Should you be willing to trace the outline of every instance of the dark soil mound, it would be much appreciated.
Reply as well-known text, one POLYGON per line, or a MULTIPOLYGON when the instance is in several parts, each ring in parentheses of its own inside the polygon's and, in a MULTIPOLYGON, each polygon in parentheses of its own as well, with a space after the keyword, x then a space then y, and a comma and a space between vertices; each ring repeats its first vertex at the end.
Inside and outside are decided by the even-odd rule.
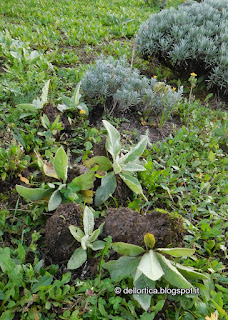
POLYGON ((80 243, 76 241, 70 232, 68 227, 71 225, 82 226, 82 210, 79 204, 72 203, 67 204, 63 204, 58 207, 55 214, 48 219, 45 229, 45 239, 48 250, 48 256, 50 257, 51 263, 59 263, 70 260, 69 259, 77 247, 80 247, 80 243))
POLYGON ((107 211, 106 215, 107 215, 102 235, 106 237, 111 234, 113 242, 124 242, 142 246, 144 242, 144 235, 147 233, 152 233, 155 237, 156 242, 155 247, 166 247, 171 244, 173 248, 174 247, 181 244, 183 240, 183 235, 184 235, 181 218, 175 218, 168 214, 164 213, 156 212, 148 213, 147 215, 143 215, 128 208, 124 208, 112 209, 112 208, 107 211))

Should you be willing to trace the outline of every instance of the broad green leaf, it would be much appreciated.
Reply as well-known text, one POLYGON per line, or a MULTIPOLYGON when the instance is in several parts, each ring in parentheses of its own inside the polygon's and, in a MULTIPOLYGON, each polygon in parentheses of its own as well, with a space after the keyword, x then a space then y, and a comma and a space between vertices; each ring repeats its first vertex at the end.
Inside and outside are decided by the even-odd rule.
POLYGON ((210 150, 208 157, 208 159, 212 162, 214 162, 216 157, 215 158, 215 154, 211 151, 210 150))
POLYGON ((0 248, 0 266, 2 270, 3 273, 9 273, 13 271, 16 265, 15 264, 13 260, 11 259, 10 254, 10 249, 6 247, 7 248, 0 248))
POLYGON ((132 162, 138 159, 143 153, 146 148, 146 147, 148 143, 148 138, 147 136, 143 136, 142 138, 136 146, 132 147, 130 151, 125 155, 121 158, 121 162, 126 162, 124 163, 131 162, 132 162))
POLYGON ((54 160, 54 168, 57 174, 63 181, 65 183, 67 179, 68 160, 67 154, 65 152, 63 148, 64 147, 60 147, 57 151, 54 160))
POLYGON ((52 276, 49 274, 42 276, 36 283, 35 282, 31 288, 32 293, 36 293, 37 292, 43 287, 45 287, 51 284, 52 280, 53 280, 53 276, 52 276))
POLYGON ((178 263, 175 263, 175 266, 182 275, 187 278, 195 280, 202 279, 202 280, 207 279, 208 279, 208 276, 204 274, 198 272, 193 269, 195 268, 184 266, 178 263))
POLYGON ((126 243, 122 242, 116 242, 112 244, 112 249, 118 253, 125 256, 137 256, 145 252, 146 251, 142 248, 136 245, 126 243))
POLYGON ((50 126, 50 122, 46 114, 43 114, 43 116, 41 116, 41 122, 44 128, 48 129, 50 126))
POLYGON ((106 120, 102 120, 103 123, 105 127, 108 132, 107 142, 106 143, 106 147, 109 153, 112 155, 114 161, 121 149, 120 140, 120 135, 118 131, 107 121, 106 120))
POLYGON ((91 242, 94 242, 98 237, 102 230, 103 226, 105 222, 103 222, 99 227, 99 228, 92 232, 92 233, 88 240, 91 242))
POLYGON ((72 96, 75 106, 77 106, 79 104, 81 95, 80 96, 80 92, 79 94, 81 83, 79 82, 76 87, 73 94, 73 98, 72 96))
POLYGON ((58 103, 57 108, 60 112, 63 112, 69 109, 65 104, 59 104, 58 103))
POLYGON ((74 238, 79 242, 81 242, 82 237, 86 236, 85 235, 83 231, 78 227, 71 225, 70 224, 69 229, 74 238))
MULTIPOLYGON (((142 289, 146 288, 153 289, 155 288, 155 281, 153 281, 148 278, 143 274, 135 281, 134 282, 134 287, 139 288, 137 289, 142 289)), ((148 294, 142 293, 140 294, 133 294, 134 299, 136 300, 145 311, 147 311, 150 306, 152 294, 148 294)))
POLYGON ((190 256, 195 253, 195 249, 183 248, 158 248, 157 251, 168 254, 174 257, 190 256))
POLYGON ((49 79, 45 84, 42 90, 41 99, 43 103, 43 106, 46 102, 47 103, 48 94, 50 81, 49 79))
POLYGON ((4 311, 0 317, 0 320, 12 320, 14 318, 15 314, 16 313, 12 310, 6 310, 8 311, 4 311))
POLYGON ((16 185, 16 189, 19 194, 24 198, 27 200, 31 201, 42 200, 49 196, 52 190, 50 187, 50 189, 34 188, 28 188, 20 185, 16 185))
POLYGON ((137 269, 142 272, 145 276, 149 278, 150 280, 155 281, 161 278, 164 274, 163 270, 157 258, 156 253, 151 250, 149 252, 143 255, 137 269))
POLYGON ((94 172, 89 172, 81 175, 72 180, 73 181, 69 184, 73 184, 79 187, 81 191, 82 190, 87 190, 93 187, 93 185, 95 178, 94 172))
POLYGON ((101 240, 96 240, 98 241, 93 242, 91 245, 92 250, 96 251, 98 250, 102 250, 105 246, 105 242, 101 240))
POLYGON ((228 320, 228 315, 224 309, 215 301, 211 298, 212 299, 210 299, 215 306, 218 312, 220 317, 225 317, 226 320, 228 320))
POLYGON ((75 251, 68 262, 67 267, 69 270, 73 270, 79 268, 87 259, 87 252, 80 247, 75 250, 75 251))
POLYGON ((111 278, 111 279, 115 281, 119 281, 124 278, 131 276, 136 272, 136 269, 140 261, 141 257, 132 257, 124 256, 115 261, 110 261, 104 264, 103 267, 103 268, 108 270, 110 272, 111 278))
POLYGON ((75 109, 76 107, 74 103, 74 101, 71 101, 73 100, 68 97, 64 96, 62 98, 63 103, 67 106, 67 109, 75 109))
POLYGON ((178 288, 183 288, 183 289, 192 287, 191 283, 188 282, 177 269, 177 268, 173 266, 171 262, 162 255, 158 253, 156 253, 156 255, 161 265, 164 272, 163 278, 167 281, 172 285, 178 288))
POLYGON ((141 185, 137 178, 134 177, 130 175, 123 172, 122 172, 119 174, 121 178, 131 190, 137 194, 142 194, 145 199, 146 200, 147 200, 143 193, 141 185))
POLYGON ((62 198, 61 194, 59 190, 55 190, 52 194, 49 200, 48 205, 48 211, 52 211, 56 209, 62 202, 62 198))
POLYGON ((94 226, 94 216, 93 212, 89 209, 90 208, 86 206, 84 210, 83 219, 83 223, 85 235, 89 235, 93 232, 94 226))
POLYGON ((40 54, 35 50, 33 50, 29 56, 29 61, 30 59, 31 63, 33 63, 39 59, 40 58, 40 54))
POLYGON ((21 109, 25 111, 26 112, 35 113, 39 110, 38 109, 34 104, 20 104, 16 106, 16 107, 21 109))
POLYGON ((138 164, 132 163, 127 163, 122 169, 123 171, 130 172, 144 171, 147 169, 143 166, 138 164))
POLYGON ((84 164, 87 168, 91 168, 95 165, 97 165, 99 166, 98 169, 100 171, 102 170, 107 171, 111 169, 112 167, 112 163, 107 157, 103 156, 96 156, 90 159, 85 161, 84 164))
POLYGON ((113 163, 113 170, 115 174, 119 174, 122 170, 122 168, 119 162, 119 157, 117 154, 117 156, 113 163))
POLYGON ((96 190, 95 197, 95 206, 98 206, 105 202, 114 192, 116 188, 117 184, 115 174, 114 172, 108 172, 101 180, 101 186, 96 190))
POLYGON ((18 254, 20 258, 20 259, 22 262, 23 264, 25 261, 26 253, 25 249, 22 244, 19 244, 18 247, 17 252, 18 250, 18 254))

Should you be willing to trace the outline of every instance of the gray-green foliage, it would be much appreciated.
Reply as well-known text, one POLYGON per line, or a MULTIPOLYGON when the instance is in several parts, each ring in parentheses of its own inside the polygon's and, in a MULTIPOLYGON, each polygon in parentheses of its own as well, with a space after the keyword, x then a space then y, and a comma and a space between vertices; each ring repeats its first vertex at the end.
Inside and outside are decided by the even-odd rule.
POLYGON ((143 111, 150 109, 161 113, 165 108, 171 109, 181 100, 182 88, 181 88, 176 92, 169 86, 168 86, 163 83, 159 90, 156 89, 158 84, 157 80, 153 78, 149 79, 144 76, 140 75, 139 70, 131 68, 127 61, 123 58, 116 60, 112 57, 108 57, 105 61, 102 57, 97 60, 96 61, 95 65, 91 66, 82 78, 81 85, 82 89, 87 97, 87 98, 96 102, 100 101, 105 102, 110 98, 113 100, 113 105, 120 111, 124 111, 132 106, 137 110, 143 111))
POLYGON ((177 67, 198 73, 198 70, 203 71, 207 78, 209 87, 216 86, 227 92, 228 88, 228 2, 225 0, 205 0, 201 3, 193 2, 188 5, 180 5, 177 10, 173 8, 161 11, 160 13, 151 15, 149 19, 142 24, 138 32, 137 43, 139 52, 145 56, 149 56, 154 55, 164 60, 168 63, 172 63, 177 67))

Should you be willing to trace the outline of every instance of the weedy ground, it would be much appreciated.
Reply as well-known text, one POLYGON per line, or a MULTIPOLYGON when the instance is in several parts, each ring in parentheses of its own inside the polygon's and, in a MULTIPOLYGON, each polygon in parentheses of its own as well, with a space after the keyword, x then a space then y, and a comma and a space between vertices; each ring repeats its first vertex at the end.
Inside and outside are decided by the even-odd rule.
MULTIPOLYGON (((185 79, 181 79, 155 59, 150 63, 137 56, 134 49, 134 36, 140 24, 152 14, 161 10, 152 1, 149 6, 144 0, 109 1, 105 0, 84 1, 24 0, 18 2, 2 0, 0 11, 0 32, 10 32, 8 39, 0 38, 0 265, 0 320, 21 319, 152 319, 203 319, 216 311, 221 319, 228 319, 225 311, 228 307, 227 252, 228 221, 227 184, 227 103, 207 93, 205 84, 199 81, 189 100, 190 85, 185 79), (104 216, 107 207, 127 206, 141 214, 157 208, 183 218, 185 229, 184 246, 197 249, 193 259, 184 260, 185 265, 196 267, 210 276, 207 282, 197 284, 201 291, 201 303, 196 306, 190 296, 178 296, 158 295, 153 297, 151 310, 144 312, 131 295, 114 295, 114 287, 132 287, 130 279, 114 283, 102 266, 110 251, 110 238, 96 262, 93 277, 86 277, 86 266, 78 273, 68 271, 65 264, 58 265, 47 263, 44 239, 44 230, 47 219, 51 216, 45 203, 26 203, 17 195, 15 184, 29 183, 35 186, 40 185, 44 178, 37 166, 37 153, 49 160, 61 144, 68 153, 72 168, 96 153, 95 148, 103 150, 105 133, 100 122, 91 124, 95 118, 101 121, 102 115, 93 110, 93 119, 77 112, 60 114, 56 107, 62 95, 71 96, 73 90, 87 69, 100 54, 118 57, 123 56, 144 74, 151 77, 155 75, 173 86, 183 85, 187 99, 178 108, 162 128, 158 128, 156 120, 148 123, 141 115, 128 113, 111 117, 106 113, 106 118, 120 130, 123 143, 135 142, 139 135, 148 131, 152 144, 145 152, 146 170, 138 176, 148 197, 148 202, 138 197, 119 200, 113 198, 96 212, 96 217, 104 216), (45 81, 51 79, 47 105, 31 117, 23 117, 17 108, 19 103, 30 103, 39 96, 45 81), (59 114, 61 125, 43 127, 41 119, 44 112, 52 123, 59 114), (26 57, 33 51, 37 51, 39 57, 33 60, 26 57)), ((181 0, 170 1, 167 7, 180 5, 181 0)))

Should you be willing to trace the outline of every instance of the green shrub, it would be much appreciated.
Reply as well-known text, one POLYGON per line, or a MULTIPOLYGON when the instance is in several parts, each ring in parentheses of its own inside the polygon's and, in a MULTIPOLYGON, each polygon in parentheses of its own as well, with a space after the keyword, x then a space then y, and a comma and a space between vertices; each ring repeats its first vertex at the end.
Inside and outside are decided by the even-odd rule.
POLYGON ((170 66, 178 69, 184 74, 194 71, 205 76, 208 83, 208 87, 217 87, 223 90, 224 94, 228 92, 228 4, 226 0, 206 0, 201 3, 193 2, 189 4, 179 6, 177 10, 173 8, 161 11, 160 13, 151 15, 146 22, 142 24, 138 32, 137 43, 139 52, 145 57, 152 56, 156 56, 170 66))
POLYGON ((155 78, 149 79, 139 74, 139 70, 131 68, 127 61, 123 58, 116 60, 112 57, 110 57, 105 60, 101 56, 96 62, 94 66, 91 66, 82 79, 81 85, 82 89, 87 97, 89 99, 96 103, 101 102, 106 104, 111 99, 113 103, 112 110, 116 107, 120 111, 124 111, 131 107, 141 111, 152 110, 157 113, 161 113, 165 110, 168 114, 181 99, 182 87, 176 92, 169 86, 162 82, 158 82, 155 78))

